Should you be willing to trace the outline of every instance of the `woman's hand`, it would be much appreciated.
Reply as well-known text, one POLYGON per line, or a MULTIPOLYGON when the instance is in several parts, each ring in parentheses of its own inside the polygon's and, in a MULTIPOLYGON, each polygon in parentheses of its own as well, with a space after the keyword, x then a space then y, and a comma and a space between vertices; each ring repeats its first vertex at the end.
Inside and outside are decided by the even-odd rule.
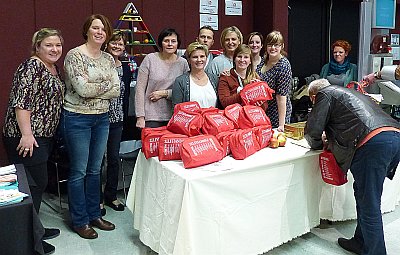
POLYGON ((282 132, 284 132, 284 126, 278 126, 277 131, 282 132))
POLYGON ((145 127, 145 117, 137 117, 136 126, 137 127, 141 129, 145 127))
POLYGON ((371 73, 363 77, 363 81, 367 82, 369 85, 375 82, 376 78, 376 77, 375 73, 371 73))
POLYGON ((22 136, 18 145, 16 149, 17 152, 18 150, 18 154, 24 156, 22 157, 26 157, 28 154, 29 152, 29 156, 32 157, 34 147, 39 147, 39 146, 36 140, 32 134, 29 135, 22 135, 22 136))
POLYGON ((228 69, 223 71, 220 73, 220 77, 222 75, 226 76, 230 76, 230 69, 228 69))
POLYGON ((153 102, 155 102, 162 98, 167 98, 168 96, 168 91, 164 90, 157 90, 159 91, 155 91, 151 93, 150 92, 149 99, 153 102))

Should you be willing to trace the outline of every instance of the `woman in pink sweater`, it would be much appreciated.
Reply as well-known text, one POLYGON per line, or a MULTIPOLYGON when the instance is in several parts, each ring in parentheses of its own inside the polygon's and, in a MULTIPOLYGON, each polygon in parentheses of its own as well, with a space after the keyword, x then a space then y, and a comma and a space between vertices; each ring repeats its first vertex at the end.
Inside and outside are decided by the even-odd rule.
POLYGON ((180 38, 177 32, 171 28, 162 30, 158 37, 158 45, 161 51, 148 54, 143 60, 139 69, 136 88, 135 101, 135 108, 137 120, 136 125, 138 128, 163 126, 167 124, 172 114, 172 104, 171 100, 172 92, 172 86, 176 78, 189 70, 187 62, 185 59, 177 56, 176 51, 180 44, 180 38))

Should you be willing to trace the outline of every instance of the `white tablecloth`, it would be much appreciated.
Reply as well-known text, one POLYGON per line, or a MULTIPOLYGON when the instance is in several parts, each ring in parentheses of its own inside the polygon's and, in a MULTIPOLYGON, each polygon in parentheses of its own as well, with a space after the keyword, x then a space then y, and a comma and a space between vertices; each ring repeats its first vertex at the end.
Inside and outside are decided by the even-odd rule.
MULTIPOLYGON (((356 219, 356 208, 353 187, 354 178, 349 170, 348 175, 348 183, 338 187, 330 185, 324 183, 322 187, 320 209, 321 218, 333 221, 342 221, 352 219, 356 219)), ((381 212, 384 213, 390 212, 395 210, 395 206, 400 204, 400 166, 399 166, 393 179, 393 180, 386 178, 384 184, 381 205, 381 212)))
POLYGON ((156 157, 146 160, 141 152, 137 160, 126 206, 134 213, 134 227, 139 230, 141 241, 159 254, 189 255, 238 254, 260 254, 308 232, 320 222, 319 205, 322 182, 318 166, 318 151, 311 151, 288 142, 286 147, 275 149, 266 148, 243 160, 237 161, 227 156, 219 165, 221 169, 217 170, 215 164, 193 169, 184 169, 181 161, 171 161, 159 162, 156 157))

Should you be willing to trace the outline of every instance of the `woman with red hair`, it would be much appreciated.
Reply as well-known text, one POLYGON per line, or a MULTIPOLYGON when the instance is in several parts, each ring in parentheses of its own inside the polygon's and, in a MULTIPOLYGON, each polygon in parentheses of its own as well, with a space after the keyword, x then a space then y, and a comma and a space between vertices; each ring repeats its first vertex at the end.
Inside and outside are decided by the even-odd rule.
POLYGON ((326 78, 331 84, 341 86, 346 86, 349 82, 354 81, 358 81, 357 75, 358 73, 357 66, 349 61, 348 55, 351 50, 351 44, 344 40, 338 40, 333 43, 331 47, 333 55, 329 63, 328 63, 323 66, 320 74, 320 78, 326 78))

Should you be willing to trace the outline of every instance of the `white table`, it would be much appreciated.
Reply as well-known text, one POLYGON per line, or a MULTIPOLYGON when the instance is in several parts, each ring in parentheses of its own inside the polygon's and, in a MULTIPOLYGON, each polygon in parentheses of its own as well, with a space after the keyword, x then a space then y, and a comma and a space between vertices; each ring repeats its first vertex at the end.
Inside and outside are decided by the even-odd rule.
POLYGON ((127 206, 134 214, 134 227, 139 230, 139 237, 142 242, 160 254, 188 255, 239 254, 261 254, 290 240, 306 233, 319 224, 320 218, 319 211, 320 191, 323 184, 318 167, 318 151, 312 151, 289 143, 283 148, 273 149, 267 148, 260 151, 244 160, 237 161, 227 156, 220 164, 224 167, 231 165, 231 170, 215 170, 215 165, 192 169, 184 169, 181 161, 169 161, 159 162, 156 157, 146 160, 141 152, 137 160, 127 201, 127 206))
MULTIPOLYGON (((357 218, 353 186, 354 179, 350 171, 348 173, 348 183, 338 187, 330 185, 324 183, 322 187, 320 209, 320 214, 322 219, 326 219, 332 221, 343 221, 357 218)), ((400 204, 400 166, 399 166, 393 179, 394 180, 385 179, 381 203, 381 212, 384 213, 390 212, 395 210, 395 206, 400 204)))

